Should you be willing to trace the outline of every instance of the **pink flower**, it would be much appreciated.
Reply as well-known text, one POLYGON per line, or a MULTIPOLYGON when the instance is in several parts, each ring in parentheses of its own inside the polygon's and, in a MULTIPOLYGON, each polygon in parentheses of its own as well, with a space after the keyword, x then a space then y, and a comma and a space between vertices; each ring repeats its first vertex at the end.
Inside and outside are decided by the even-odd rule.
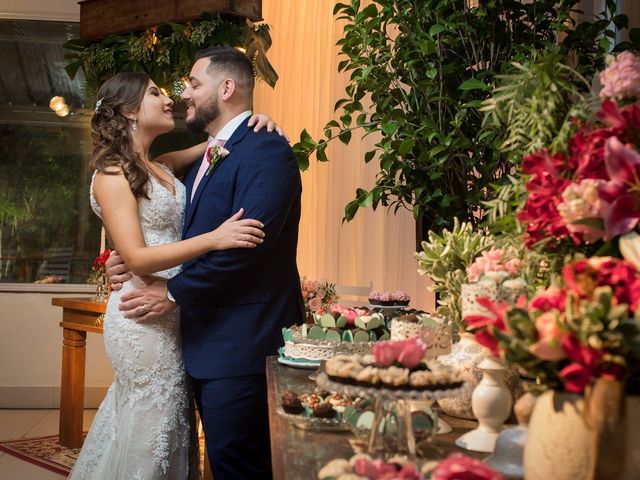
POLYGON ((418 366, 422 362, 427 350, 427 346, 420 339, 412 339, 404 342, 400 351, 397 357, 397 361, 406 368, 412 369, 418 366))
POLYGON ((562 345, 562 342, 567 333, 561 329, 556 316, 554 312, 548 311, 539 316, 535 321, 535 323, 539 338, 537 342, 533 344, 529 347, 530 352, 537 357, 543 360, 554 361, 558 361, 566 357, 567 355, 562 345))
POLYGON ((431 480, 503 480, 502 475, 492 469, 480 460, 470 458, 460 453, 452 453, 436 467, 431 476, 431 480))
POLYGON ((515 258, 507 261, 504 265, 506 271, 510 276, 514 276, 518 275, 524 266, 524 262, 519 259, 515 258))
POLYGON ((373 354, 375 358, 377 363, 386 367, 390 366, 395 362, 397 358, 396 349, 391 341, 382 341, 376 343, 373 348, 373 354))
POLYGON ((316 297, 309 299, 309 307, 312 311, 316 312, 321 308, 322 302, 320 298, 316 297))
POLYGON ((640 99, 640 59, 628 50, 620 53, 610 66, 603 71, 600 75, 600 80, 603 86, 600 92, 600 98, 607 98, 630 99, 635 98, 640 99))
POLYGON ((578 183, 571 183, 562 193, 562 201, 557 208, 568 229, 571 233, 581 234, 586 243, 593 243, 603 237, 605 231, 598 225, 602 220, 606 204, 602 201, 598 195, 598 186, 605 180, 597 179, 585 179, 578 183), (592 221, 594 225, 588 225, 576 222, 588 220, 592 221))
POLYGON ((364 458, 360 458, 355 462, 354 469, 355 473, 368 479, 394 478, 398 470, 395 465, 385 463, 379 459, 371 461, 364 458))
POLYGON ((605 229, 605 241, 628 232, 634 229, 640 221, 640 154, 631 147, 620 142, 616 137, 612 137, 606 143, 604 160, 610 181, 598 185, 598 192, 600 196, 608 205, 604 211, 605 229))
POLYGON ((513 252, 497 248, 492 249, 482 252, 480 257, 477 257, 471 265, 467 269, 467 274, 469 282, 477 282, 482 275, 498 272, 505 272, 510 276, 515 276, 522 270, 523 263, 520 259, 514 258, 508 258, 513 256, 513 252))

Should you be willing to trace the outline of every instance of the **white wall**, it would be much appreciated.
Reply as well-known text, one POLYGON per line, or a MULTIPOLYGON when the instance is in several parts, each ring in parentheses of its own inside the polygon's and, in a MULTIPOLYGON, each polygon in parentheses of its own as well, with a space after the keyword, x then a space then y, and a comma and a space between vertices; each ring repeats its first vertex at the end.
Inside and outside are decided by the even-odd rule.
MULTIPOLYGON (((27 293, 0 292, 0 408, 55 408, 59 406, 61 370, 62 328, 58 325, 62 317, 62 309, 51 305, 51 298, 65 296, 85 296, 87 294, 27 293)), ((106 355, 100 334, 87 333, 87 342, 85 406, 90 407, 98 406, 112 380, 112 371, 106 355)))

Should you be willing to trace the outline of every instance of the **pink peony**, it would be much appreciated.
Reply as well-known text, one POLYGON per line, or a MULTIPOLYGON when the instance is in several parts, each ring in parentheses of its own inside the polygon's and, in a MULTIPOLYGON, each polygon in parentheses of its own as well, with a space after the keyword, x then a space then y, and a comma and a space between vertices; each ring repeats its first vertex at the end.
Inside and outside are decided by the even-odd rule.
POLYGON ((397 357, 396 350, 392 342, 388 341, 382 341, 376 343, 373 348, 373 354, 375 358, 377 363, 384 366, 390 366, 396 361, 397 357))
POLYGON ((640 99, 640 58, 629 51, 625 51, 620 53, 610 65, 600 75, 600 80, 603 86, 599 97, 604 98, 632 99, 633 98, 640 99))
POLYGON ((404 341, 399 353, 398 352, 397 361, 406 368, 412 369, 418 366, 422 362, 427 350, 427 346, 419 339, 413 339, 404 341))
POLYGON ((460 453, 452 453, 435 468, 431 477, 432 480, 503 480, 502 475, 492 469, 480 460, 470 458, 460 453))
POLYGON ((373 348, 373 353, 377 363, 384 366, 390 366, 396 362, 407 368, 411 369, 416 367, 420 364, 426 353, 427 348, 426 344, 419 339, 408 339, 410 340, 390 341, 381 341, 376 343, 373 348))
POLYGON ((467 273, 469 282, 477 282, 483 274, 495 272, 505 272, 510 276, 518 275, 523 266, 523 262, 517 258, 507 259, 510 252, 505 252, 503 249, 493 248, 489 250, 482 252, 480 257, 477 257, 471 265, 467 269, 467 273))
POLYGON ((509 260, 504 264, 505 270, 510 276, 514 276, 518 275, 524 266, 524 262, 519 259, 516 258, 509 260))
POLYGON ((539 338, 537 342, 531 345, 529 349, 531 353, 542 360, 558 361, 567 357, 566 353, 562 345, 562 342, 567 333, 561 329, 557 318, 554 312, 548 311, 539 316, 536 320, 535 323, 539 338))
POLYGON ((596 222, 601 222, 607 204, 598 196, 598 186, 604 182, 604 180, 598 179, 585 179, 578 183, 573 183, 567 186, 562 193, 562 201, 557 208, 568 230, 572 233, 581 234, 586 243, 593 243, 603 238, 604 232, 601 228, 591 225, 580 224, 574 222, 589 220, 596 222))
POLYGON ((398 470, 395 465, 385 463, 379 459, 370 461, 364 458, 360 458, 355 462, 354 469, 355 473, 368 479, 394 478, 398 470))

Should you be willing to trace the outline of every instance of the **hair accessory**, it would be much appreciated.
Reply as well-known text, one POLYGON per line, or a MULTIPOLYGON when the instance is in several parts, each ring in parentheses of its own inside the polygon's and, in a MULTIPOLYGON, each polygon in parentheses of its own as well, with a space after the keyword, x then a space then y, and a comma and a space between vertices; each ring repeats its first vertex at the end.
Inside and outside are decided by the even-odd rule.
POLYGON ((96 101, 95 108, 95 112, 97 113, 104 99, 104 96, 96 101))

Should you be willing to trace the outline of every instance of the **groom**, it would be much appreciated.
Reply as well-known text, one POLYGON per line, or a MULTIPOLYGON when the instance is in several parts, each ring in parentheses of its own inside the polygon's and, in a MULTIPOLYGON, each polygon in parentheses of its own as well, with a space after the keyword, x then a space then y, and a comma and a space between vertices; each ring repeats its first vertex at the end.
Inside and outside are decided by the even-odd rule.
POLYGON ((281 328, 303 320, 303 304, 296 261, 296 254, 300 213, 301 179, 293 153, 286 141, 275 133, 254 132, 245 124, 251 114, 254 78, 251 62, 244 54, 234 48, 216 47, 198 53, 190 75, 190 84, 181 96, 188 106, 186 124, 192 130, 207 133, 229 153, 224 155, 213 155, 213 167, 208 156, 195 164, 184 180, 188 192, 183 235, 185 239, 213 230, 242 207, 246 217, 260 220, 264 225, 264 243, 255 248, 211 252, 184 264, 181 273, 167 282, 157 281, 146 288, 123 294, 121 308, 131 317, 144 310, 143 321, 164 315, 179 306, 181 310, 183 352, 187 370, 192 378, 196 400, 204 426, 207 449, 215 480, 271 478, 270 448, 265 371, 265 356, 274 355, 282 342, 281 328))

